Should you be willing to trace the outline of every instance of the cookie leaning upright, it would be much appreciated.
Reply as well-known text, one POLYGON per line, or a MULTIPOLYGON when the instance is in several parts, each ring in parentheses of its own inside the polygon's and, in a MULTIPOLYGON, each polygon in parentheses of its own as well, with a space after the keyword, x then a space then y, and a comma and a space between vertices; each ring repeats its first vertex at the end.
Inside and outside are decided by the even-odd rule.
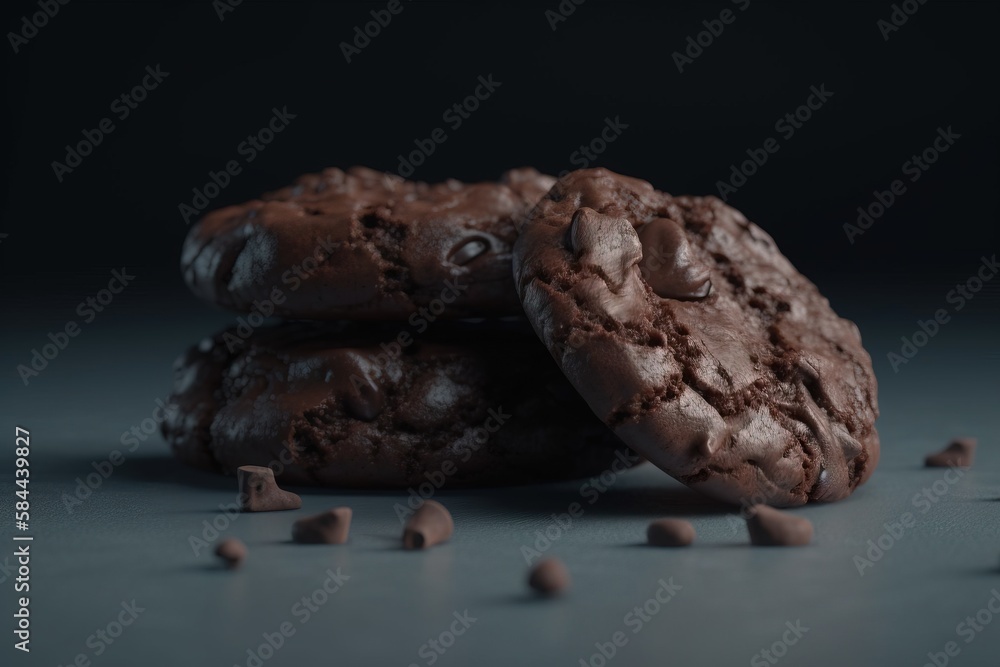
POLYGON ((507 171, 500 182, 465 184, 453 180, 430 185, 359 167, 344 172, 336 168, 298 178, 295 184, 251 201, 209 213, 190 230, 182 254, 182 272, 191 290, 202 299, 230 309, 300 319, 403 319, 423 307, 447 305, 438 315, 449 320, 463 317, 519 315, 521 311, 511 279, 511 248, 516 234, 513 219, 524 215, 555 181, 530 168, 507 171))
POLYGON ((723 500, 786 506, 843 499, 870 476, 879 458, 879 440, 873 424, 878 416, 875 376, 855 324, 837 316, 817 288, 794 268, 764 231, 714 197, 674 197, 654 190, 649 183, 600 169, 573 171, 555 185, 522 228, 514 250, 515 280, 527 317, 568 378, 600 418, 633 449, 685 484, 723 500))

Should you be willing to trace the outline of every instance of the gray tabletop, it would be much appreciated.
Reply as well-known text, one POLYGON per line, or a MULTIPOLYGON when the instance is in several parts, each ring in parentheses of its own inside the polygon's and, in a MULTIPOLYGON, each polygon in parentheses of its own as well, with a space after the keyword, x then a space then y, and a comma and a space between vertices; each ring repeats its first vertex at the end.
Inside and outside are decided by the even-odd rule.
MULTIPOLYGON (((601 491, 587 480, 516 488, 436 493, 454 514, 456 529, 451 543, 423 552, 402 551, 396 505, 406 503, 406 494, 304 490, 300 512, 238 515, 224 509, 235 500, 235 480, 184 468, 172 461, 157 434, 128 450, 120 435, 154 415, 155 401, 169 390, 169 363, 182 347, 227 319, 219 313, 199 322, 177 321, 161 309, 140 310, 121 322, 110 316, 78 339, 27 387, 7 381, 2 406, 10 438, 3 470, 13 471, 14 424, 31 430, 31 525, 23 534, 6 518, 0 527, 4 630, 3 665, 514 665, 927 665, 996 665, 999 652, 1000 604, 1000 452, 997 448, 1000 356, 974 316, 942 333, 912 363, 893 373, 884 359, 909 320, 879 321, 872 312, 862 327, 880 375, 882 463, 870 483, 845 502, 794 510, 815 524, 814 544, 793 549, 751 547, 737 509, 703 499, 648 465, 618 476, 601 491), (339 504, 355 509, 349 545, 301 547, 288 541, 293 519, 339 504), (13 650, 16 533, 30 536, 31 654, 13 650), (524 584, 532 551, 563 559, 574 577, 571 592, 558 600, 537 600, 524 584), (976 466, 963 474, 921 467, 923 454, 966 432, 981 439, 976 466), (643 546, 646 523, 657 516, 688 517, 699 532, 694 547, 672 550, 643 546), (250 547, 244 568, 229 573, 215 563, 210 549, 219 536, 237 536, 250 547), (114 449, 125 458, 96 483, 114 449), (584 514, 568 523, 559 517, 578 501, 584 514)), ((12 368, 45 334, 12 326, 6 332, 4 363, 12 368)), ((0 515, 11 517, 16 487, 9 472, 0 481, 0 515)))

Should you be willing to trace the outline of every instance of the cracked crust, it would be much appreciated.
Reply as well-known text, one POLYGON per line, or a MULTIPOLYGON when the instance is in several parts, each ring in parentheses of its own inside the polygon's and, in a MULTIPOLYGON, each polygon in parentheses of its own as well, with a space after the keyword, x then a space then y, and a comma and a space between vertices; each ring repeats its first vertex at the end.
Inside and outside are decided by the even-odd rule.
POLYGON ((815 286, 795 270, 764 231, 714 197, 674 197, 654 190, 648 183, 599 169, 575 171, 561 179, 538 205, 515 243, 514 276, 527 316, 561 368, 597 415, 634 449, 686 485, 727 501, 789 506, 842 499, 869 477, 878 460, 876 381, 856 325, 837 316, 815 286))
POLYGON ((513 219, 526 213, 555 181, 530 168, 507 171, 499 183, 464 184, 453 180, 431 186, 357 166, 345 172, 334 168, 300 177, 295 184, 246 203, 208 213, 188 234, 182 254, 182 272, 190 289, 201 298, 227 308, 304 319, 402 319, 440 298, 450 284, 458 284, 457 295, 440 316, 446 318, 517 315, 521 309, 511 282, 511 247, 516 236, 513 219))
POLYGON ((524 323, 496 322, 487 330, 471 325, 440 322, 406 347, 393 342, 402 330, 390 325, 288 323, 258 330, 244 340, 231 328, 186 351, 176 362, 172 402, 178 406, 161 428, 176 457, 196 467, 230 473, 240 466, 282 463, 276 478, 287 483, 360 488, 402 488, 429 482, 436 487, 446 478, 448 486, 475 486, 567 479, 598 473, 608 468, 617 454, 628 450, 586 407, 524 323), (483 427, 494 427, 502 422, 487 438, 483 427))

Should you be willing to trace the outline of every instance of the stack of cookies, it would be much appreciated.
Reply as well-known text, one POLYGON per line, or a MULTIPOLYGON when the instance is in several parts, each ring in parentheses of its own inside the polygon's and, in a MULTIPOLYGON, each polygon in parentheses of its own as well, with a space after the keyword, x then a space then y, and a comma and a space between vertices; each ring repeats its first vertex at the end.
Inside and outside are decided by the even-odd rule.
POLYGON ((498 485, 580 477, 606 470, 623 447, 574 390, 525 321, 513 282, 511 260, 516 218, 524 217, 555 181, 529 168, 507 172, 499 182, 466 184, 455 181, 429 185, 362 168, 303 176, 295 184, 250 202, 209 213, 191 230, 183 249, 182 268, 187 285, 202 299, 242 313, 230 328, 188 350, 176 363, 173 401, 180 407, 162 429, 176 456, 186 463, 230 473, 244 465, 271 466, 279 482, 362 488, 403 488, 428 482, 438 486, 498 485), (265 318, 285 320, 266 325, 265 318))
POLYGON ((181 262, 186 282, 201 298, 241 313, 234 326, 190 349, 176 364, 173 401, 180 407, 162 429, 176 456, 189 464, 230 473, 242 465, 270 466, 281 482, 357 488, 403 488, 428 482, 437 487, 509 484, 581 477, 639 459, 632 450, 691 487, 725 500, 785 506, 844 498, 869 477, 878 460, 876 383, 856 326, 836 315, 814 285, 796 271, 765 232, 713 197, 673 197, 642 181, 598 169, 574 171, 557 181, 532 169, 510 170, 497 183, 418 183, 362 168, 303 176, 295 184, 250 202, 210 213, 191 230, 181 262))

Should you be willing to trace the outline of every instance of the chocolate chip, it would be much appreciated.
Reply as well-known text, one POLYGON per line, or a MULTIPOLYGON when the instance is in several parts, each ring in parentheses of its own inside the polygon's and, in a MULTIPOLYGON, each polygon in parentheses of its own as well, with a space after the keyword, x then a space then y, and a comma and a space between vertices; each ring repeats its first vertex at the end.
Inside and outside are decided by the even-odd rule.
POLYGON ((971 467, 973 462, 975 449, 978 441, 974 438, 955 438, 944 450, 928 455, 925 459, 925 467, 971 467))
POLYGON ((652 521, 647 527, 647 539, 649 544, 653 546, 674 547, 690 545, 694 541, 696 534, 695 530, 690 522, 679 519, 666 518, 652 521))
POLYGON ((295 522, 292 529, 292 540, 298 543, 309 544, 342 544, 347 543, 352 516, 352 510, 348 507, 336 507, 319 514, 301 519, 295 522))
POLYGON ((247 548, 243 542, 235 538, 226 538, 219 543, 215 550, 214 554, 224 561, 225 565, 228 569, 234 569, 239 567, 245 559, 247 554, 247 548))
POLYGON ((426 499, 408 520, 404 528, 403 537, 403 544, 405 549, 424 549, 446 541, 451 537, 454 527, 453 520, 447 509, 437 501, 426 499))
POLYGON ((555 596, 567 589, 570 585, 571 579, 567 568, 560 560, 553 558, 543 558, 531 569, 528 580, 529 586, 539 593, 545 596, 555 596))
POLYGON ((600 269, 613 290, 619 290, 625 281, 628 270, 642 259, 642 248, 634 229, 627 219, 603 215, 592 209, 584 207, 579 209, 573 216, 569 230, 569 243, 584 264, 600 269))
POLYGON ((385 398, 379 386, 368 376, 359 377, 352 373, 350 380, 353 389, 347 392, 345 400, 348 408, 353 416, 365 421, 373 421, 381 412, 385 403, 385 398))
POLYGON ((643 259, 640 265, 642 274, 653 290, 659 297, 682 300, 688 300, 704 298, 710 293, 712 287, 709 268, 697 259, 680 225, 669 219, 657 218, 642 226, 638 234, 643 250, 643 259))
POLYGON ((864 450, 862 444, 852 437, 843 426, 837 425, 833 431, 840 444, 846 460, 852 460, 861 454, 864 450))
POLYGON ((452 250, 449 256, 449 261, 456 265, 465 265, 488 250, 490 246, 488 242, 481 238, 472 238, 464 241, 452 250))
POLYGON ((240 466, 237 471, 240 505, 241 512, 250 512, 273 511, 299 509, 302 504, 301 499, 298 495, 280 489, 275 480, 273 472, 270 468, 258 466, 240 466))
POLYGON ((813 526, 807 519, 787 513, 765 505, 753 505, 749 511, 750 515, 746 520, 752 544, 759 546, 801 546, 809 544, 813 535, 813 526))

